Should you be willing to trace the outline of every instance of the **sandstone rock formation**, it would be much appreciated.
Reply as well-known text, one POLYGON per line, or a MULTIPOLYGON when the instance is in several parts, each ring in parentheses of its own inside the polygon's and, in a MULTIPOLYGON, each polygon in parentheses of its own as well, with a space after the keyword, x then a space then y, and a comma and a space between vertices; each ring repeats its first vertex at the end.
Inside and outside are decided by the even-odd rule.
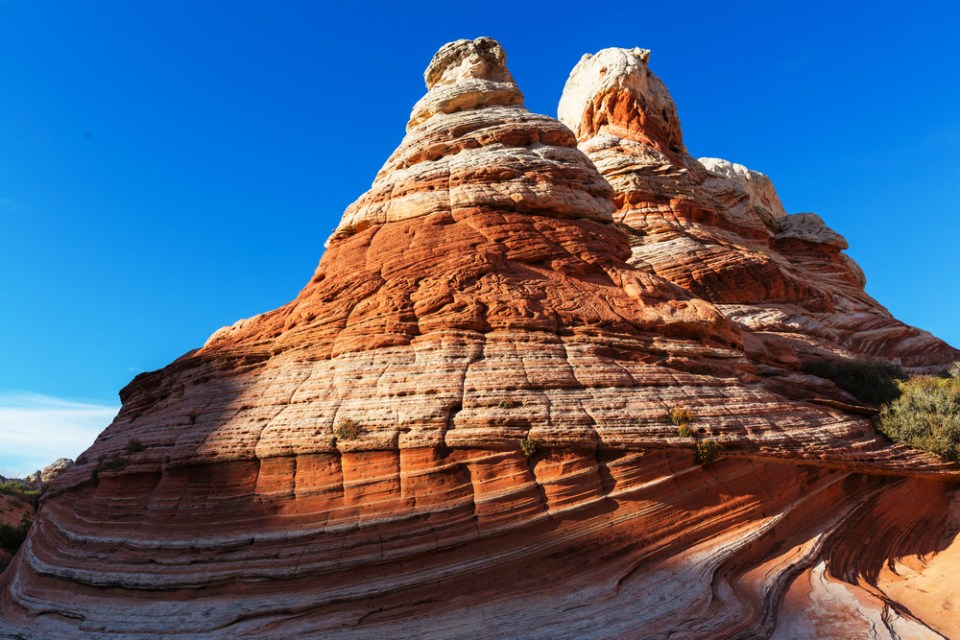
POLYGON ((59 458, 52 463, 44 468, 40 474, 40 480, 44 487, 45 486, 53 482, 58 475, 69 468, 74 464, 74 461, 68 458, 59 458))
MULTIPOLYGON (((624 208, 666 184, 663 200, 641 206, 676 223, 701 194, 715 206, 713 226, 781 249, 758 210, 765 210, 793 252, 762 273, 846 265, 810 217, 783 227, 772 185, 733 165, 704 166, 686 156, 670 95, 654 77, 612 76, 617 69, 645 68, 645 54, 625 54, 608 70, 615 97, 600 99, 575 134, 552 118, 528 113, 497 42, 483 38, 446 44, 426 69, 427 94, 413 109, 406 136, 365 194, 347 209, 310 282, 292 303, 216 332, 204 346, 159 371, 140 375, 121 392, 122 410, 78 464, 64 471, 47 493, 30 538, 0 582, 0 638, 78 638, 529 637, 793 637, 791 628, 815 629, 818 634, 874 628, 918 638, 957 628, 957 619, 921 594, 930 586, 924 572, 952 542, 956 467, 883 440, 828 382, 800 373, 791 334, 757 335, 730 305, 750 306, 756 294, 732 302, 713 294, 737 289, 724 278, 766 282, 743 265, 711 272, 722 254, 666 251, 676 268, 648 253, 642 212, 624 208), (693 445, 710 441, 726 446, 720 461, 696 465, 693 445), (669 418, 675 406, 693 413, 693 436, 680 436, 669 418), (636 157, 659 162, 660 172, 631 171, 636 157), (920 599, 937 610, 927 618, 912 603, 920 599), (921 577, 898 582, 902 565, 921 577), (618 182, 610 168, 619 162, 628 178, 618 182), (639 94, 657 113, 636 108, 639 94)), ((895 355, 922 368, 948 350, 919 341, 895 355)), ((856 340, 845 318, 830 349, 847 349, 856 340)), ((596 95, 586 76, 577 95, 596 95)), ((842 310, 821 309, 821 325, 842 310)), ((691 240, 671 231, 679 247, 691 240)))
POLYGON ((829 357, 878 356, 918 371, 939 371, 957 358, 957 351, 925 332, 902 324, 864 291, 865 278, 860 268, 843 252, 848 242, 813 213, 786 214, 769 178, 740 165, 714 158, 693 159, 684 148, 677 110, 664 84, 648 69, 649 50, 605 49, 594 55, 585 55, 572 72, 560 101, 560 119, 576 133, 581 147, 616 191, 616 220, 630 230, 631 264, 658 275, 715 304, 720 311, 763 343, 746 345, 753 358, 783 362, 829 357))

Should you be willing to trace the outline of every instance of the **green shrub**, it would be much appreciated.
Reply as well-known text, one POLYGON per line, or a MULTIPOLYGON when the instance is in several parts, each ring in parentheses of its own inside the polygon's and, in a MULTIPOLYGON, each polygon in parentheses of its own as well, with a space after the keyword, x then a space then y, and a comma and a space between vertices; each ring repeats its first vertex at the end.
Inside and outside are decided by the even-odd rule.
POLYGON ((361 431, 360 427, 354 420, 344 418, 340 420, 337 424, 334 434, 337 439, 347 441, 356 439, 359 435, 361 431))
POLYGON ((520 404, 519 402, 512 400, 502 400, 497 404, 498 408, 503 409, 509 409, 518 407, 520 404))
POLYGON ((522 454, 526 457, 530 457, 536 452, 537 448, 537 443, 535 439, 528 435, 519 441, 522 454))
POLYGON ((671 421, 677 428, 678 435, 682 437, 696 437, 693 431, 689 426, 693 420, 693 416, 689 410, 677 406, 672 409, 671 416, 671 421))
POLYGON ((801 366, 804 373, 831 380, 840 388, 848 392, 862 402, 868 404, 879 405, 893 400, 900 395, 898 381, 905 380, 907 376, 899 366, 884 360, 863 357, 852 360, 824 359, 804 362, 801 366))
POLYGON ((137 453, 145 450, 146 448, 140 440, 136 438, 131 438, 127 443, 126 448, 126 452, 129 454, 137 453))
POLYGON ((723 447, 721 443, 711 440, 704 440, 696 443, 695 463, 699 465, 707 465, 715 461, 723 447))
POLYGON ((882 407, 878 421, 878 430, 891 439, 935 454, 956 462, 960 462, 960 378, 941 378, 919 377, 900 384, 902 395, 891 403, 882 407))
POLYGON ((677 406, 673 408, 671 415, 671 420, 674 425, 678 427, 682 427, 690 424, 693 420, 692 414, 686 409, 677 406))
POLYGON ((6 480, 0 483, 0 493, 16 496, 29 500, 33 500, 39 496, 41 492, 39 489, 32 489, 22 483, 15 480, 6 480))

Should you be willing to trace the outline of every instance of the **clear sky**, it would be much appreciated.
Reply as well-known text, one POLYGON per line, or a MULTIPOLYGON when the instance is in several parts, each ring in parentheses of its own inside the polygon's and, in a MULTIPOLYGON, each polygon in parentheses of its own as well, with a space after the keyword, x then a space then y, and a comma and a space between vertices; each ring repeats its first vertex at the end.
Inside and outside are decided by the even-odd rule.
POLYGON ((75 457, 116 412, 118 390, 140 371, 156 369, 203 342, 218 327, 284 304, 307 282, 343 209, 363 192, 402 137, 411 106, 424 92, 422 73, 436 49, 449 40, 486 35, 499 39, 530 110, 553 115, 567 75, 582 54, 613 46, 651 48, 651 66, 673 93, 691 154, 726 158, 772 176, 788 212, 815 211, 850 241, 849 253, 866 270, 869 292, 900 318, 960 346, 960 242, 960 49, 956 45, 960 9, 951 2, 874 3, 496 2, 351 3, 348 10, 313 1, 165 2, 0 0, 0 474, 29 471, 59 456, 75 457), (24 432, 47 447, 25 447, 24 432))

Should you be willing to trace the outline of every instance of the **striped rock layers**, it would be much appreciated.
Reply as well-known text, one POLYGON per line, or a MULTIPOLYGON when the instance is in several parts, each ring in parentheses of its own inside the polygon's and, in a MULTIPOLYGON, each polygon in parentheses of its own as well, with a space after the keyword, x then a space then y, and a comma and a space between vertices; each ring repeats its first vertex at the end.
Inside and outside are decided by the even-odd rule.
POLYGON ((684 146, 676 107, 665 86, 648 68, 649 50, 605 49, 594 55, 585 55, 570 75, 560 103, 560 119, 577 134, 579 145, 615 189, 616 220, 630 231, 631 263, 654 273, 715 304, 722 313, 763 341, 752 356, 787 362, 827 357, 877 356, 895 361, 910 369, 934 371, 957 359, 959 353, 928 333, 900 323, 864 291, 865 275, 843 251, 848 242, 813 213, 786 214, 769 178, 740 165, 714 158, 692 159, 684 146))
MULTIPOLYGON (((294 302, 215 333, 203 348, 134 381, 121 393, 123 409, 79 464, 62 473, 44 499, 36 527, 0 583, 0 637, 54 638, 555 637, 745 637, 789 633, 781 622, 850 629, 880 626, 931 638, 949 616, 925 622, 890 598, 913 602, 932 579, 918 565, 916 584, 897 583, 899 558, 932 559, 951 542, 953 466, 878 439, 867 420, 845 411, 828 386, 775 357, 756 357, 763 342, 716 307, 637 260, 636 243, 614 220, 621 199, 577 146, 576 135, 553 118, 528 113, 497 42, 483 38, 446 44, 426 70, 427 95, 415 106, 403 141, 366 193, 346 211, 313 277, 294 302), (723 459, 706 466, 694 464, 694 443, 710 440, 726 445, 723 459), (669 415, 679 405, 694 414, 694 437, 679 437, 669 415), (852 541, 871 525, 872 539, 852 541)), ((758 202, 773 192, 757 187, 758 202)))

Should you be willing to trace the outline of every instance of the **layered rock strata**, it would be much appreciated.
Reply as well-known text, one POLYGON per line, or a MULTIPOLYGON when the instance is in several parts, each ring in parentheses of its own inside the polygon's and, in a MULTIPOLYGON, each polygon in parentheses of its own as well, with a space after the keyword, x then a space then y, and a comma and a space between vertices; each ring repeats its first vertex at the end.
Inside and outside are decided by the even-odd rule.
POLYGON ((865 275, 843 251, 849 245, 814 213, 786 214, 771 181, 760 173, 717 158, 692 159, 684 145, 676 107, 665 86, 648 67, 649 50, 606 49, 581 59, 570 75, 559 106, 559 118, 577 134, 579 145, 615 189, 616 220, 630 231, 631 264, 650 271, 715 304, 721 312, 764 343, 752 356, 787 363, 822 358, 882 357, 917 371, 936 372, 960 357, 960 353, 924 331, 902 324, 864 291, 865 275))
POLYGON ((636 242, 613 221, 623 202, 577 145, 577 136, 554 119, 528 113, 497 42, 484 38, 445 45, 426 71, 427 94, 414 108, 405 138, 366 193, 346 211, 311 281, 291 304, 216 332, 202 348, 132 382, 121 394, 123 409, 78 465, 66 470, 48 491, 30 538, 0 582, 0 637, 129 638, 476 637, 698 637, 754 637, 782 633, 791 615, 819 628, 888 629, 921 637, 955 621, 946 613, 921 620, 886 594, 897 590, 915 598, 923 584, 889 586, 893 567, 933 558, 948 545, 956 467, 881 440, 866 419, 832 397, 827 385, 762 352, 764 343, 720 308, 637 261, 636 242), (718 463, 695 465, 693 444, 710 440, 727 446, 718 463), (677 405, 693 413, 693 437, 680 437, 669 418, 677 405), (874 524, 875 537, 852 547, 858 523, 874 524), (901 499, 911 506, 888 516, 901 499), (521 438, 536 451, 524 456, 521 438))

